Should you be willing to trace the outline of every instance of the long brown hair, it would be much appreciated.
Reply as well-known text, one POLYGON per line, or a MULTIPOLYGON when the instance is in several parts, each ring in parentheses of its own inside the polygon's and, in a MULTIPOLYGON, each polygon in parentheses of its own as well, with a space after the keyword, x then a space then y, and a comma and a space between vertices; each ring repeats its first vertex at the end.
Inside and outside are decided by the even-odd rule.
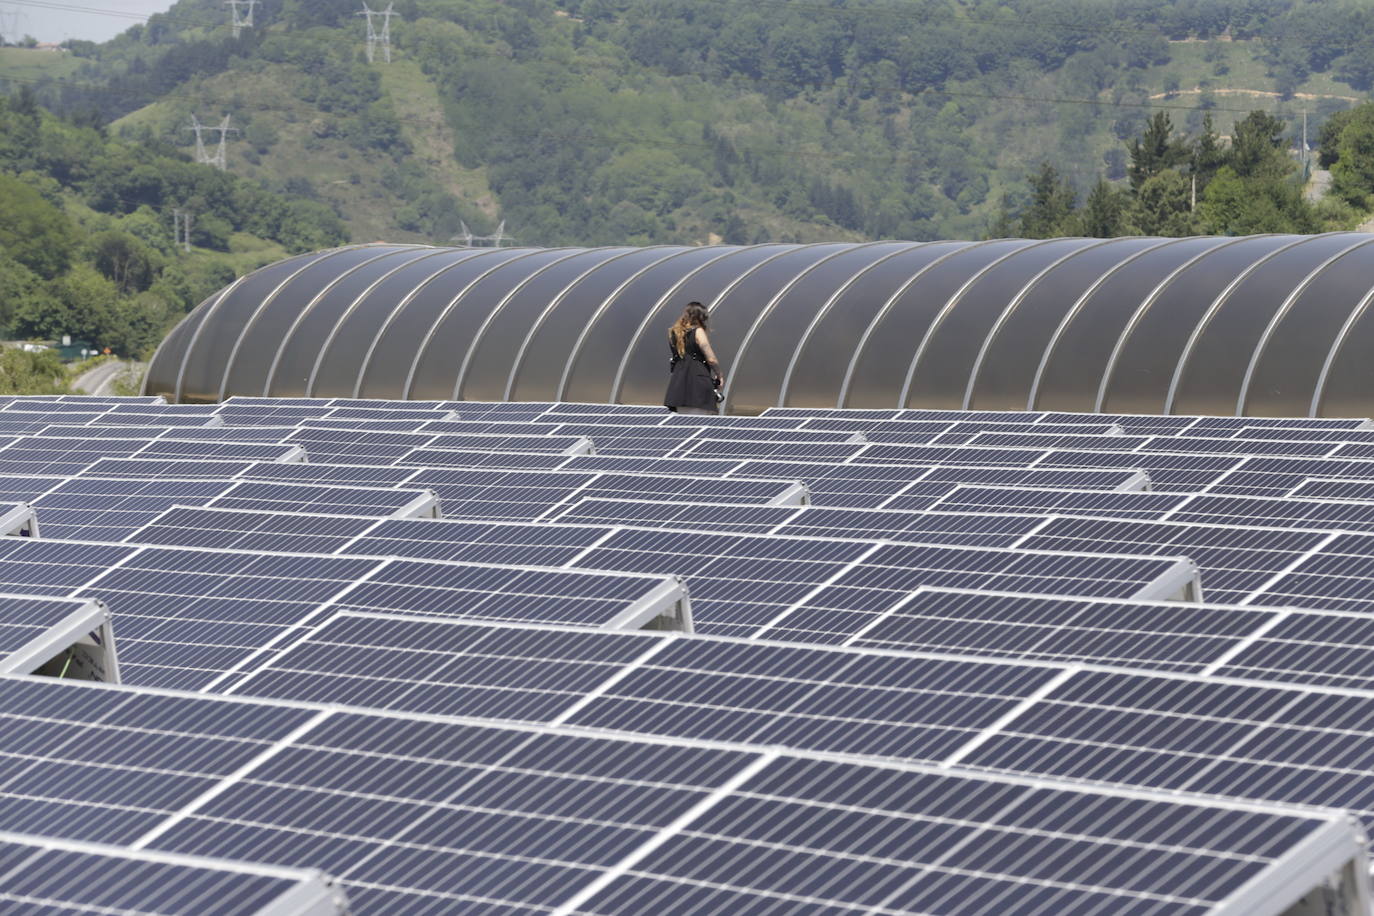
POLYGON ((685 356, 686 338, 688 331, 698 327, 706 329, 709 318, 709 314, 705 307, 698 301, 691 301, 684 309, 683 313, 669 329, 670 344, 679 357, 685 356))

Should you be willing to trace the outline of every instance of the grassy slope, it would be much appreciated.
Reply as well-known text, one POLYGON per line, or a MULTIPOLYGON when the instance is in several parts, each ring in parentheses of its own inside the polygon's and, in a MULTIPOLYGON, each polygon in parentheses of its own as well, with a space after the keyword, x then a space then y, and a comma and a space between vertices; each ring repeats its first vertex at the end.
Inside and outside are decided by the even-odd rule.
POLYGON ((399 57, 380 69, 383 90, 390 98, 401 124, 403 135, 414 151, 414 157, 440 184, 442 188, 456 197, 470 201, 490 217, 497 217, 498 205, 488 185, 484 169, 466 169, 455 159, 453 130, 445 122, 441 98, 437 87, 422 71, 416 62, 399 57))
POLYGON ((21 48, 4 47, 0 49, 0 75, 26 80, 39 79, 45 77, 61 79, 70 78, 80 69, 81 61, 70 53, 21 48))

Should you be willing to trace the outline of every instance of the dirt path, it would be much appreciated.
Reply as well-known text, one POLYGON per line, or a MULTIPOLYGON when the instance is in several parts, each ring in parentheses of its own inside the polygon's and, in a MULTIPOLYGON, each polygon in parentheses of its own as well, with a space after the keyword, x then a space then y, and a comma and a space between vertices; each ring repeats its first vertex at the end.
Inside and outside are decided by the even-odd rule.
MULTIPOLYGON (((1215 95, 1251 95, 1272 98, 1283 98, 1281 94, 1273 91, 1255 90, 1235 88, 1215 88, 1204 90, 1199 87, 1189 89, 1181 89, 1171 93, 1163 92, 1150 95, 1149 99, 1163 99, 1174 95, 1191 94, 1200 94, 1205 91, 1215 95)), ((1330 94, 1294 93, 1291 98, 1306 100, 1335 99, 1352 102, 1358 102, 1362 100, 1357 97, 1330 94)))

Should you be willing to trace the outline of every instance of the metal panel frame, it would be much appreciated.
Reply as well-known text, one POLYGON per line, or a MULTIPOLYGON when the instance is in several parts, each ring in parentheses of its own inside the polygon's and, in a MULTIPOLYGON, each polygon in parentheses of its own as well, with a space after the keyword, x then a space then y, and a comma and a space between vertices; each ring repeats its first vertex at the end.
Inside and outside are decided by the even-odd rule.
MULTIPOLYGON (((773 310, 784 297, 808 276, 828 262, 855 252, 890 243, 882 241, 876 241, 846 247, 812 262, 783 284, 759 312, 741 339, 735 358, 737 365, 745 360, 750 346, 760 327, 771 315, 773 310)), ((723 391, 723 407, 727 413, 733 402, 732 395, 737 373, 732 371, 723 391)), ((789 378, 792 365, 801 349, 800 341, 784 373, 784 381, 789 378)), ((838 289, 845 290, 864 270, 850 276, 838 289)), ((780 386, 780 402, 785 399, 783 393, 784 389, 780 386)), ((812 320, 812 328, 820 314, 812 320)), ((899 249, 894 255, 907 249, 899 249)), ((828 301, 833 303, 833 294, 828 301)))
POLYGON ((114 859, 144 861, 150 863, 275 878, 297 882, 295 886, 258 911, 254 916, 346 916, 351 912, 346 894, 332 878, 316 870, 245 862, 215 857, 199 856, 60 838, 0 831, 0 843, 30 846, 35 849, 35 855, 50 851, 81 854, 114 859))
POLYGON ((892 259, 911 252, 929 244, 945 244, 932 241, 932 243, 912 243, 874 261, 857 271, 846 281, 837 288, 811 319, 803 333, 794 352, 792 360, 788 363, 779 386, 779 399, 776 406, 784 408, 789 397, 789 389, 791 380, 798 361, 805 350, 812 336, 837 303, 856 283, 873 270, 892 259))
MULTIPOLYGON (((1127 342, 1146 315, 1166 289, 1185 271, 1213 253, 1252 240, 1258 236, 1243 236, 1206 248, 1176 267, 1158 283, 1142 301, 1126 324, 1115 342, 1099 383, 1098 391, 1094 404, 1093 412, 1103 412, 1103 406, 1110 392, 1111 383, 1119 359, 1127 342)), ((1189 237, 1194 239, 1202 237, 1189 237)))
MULTIPOLYGON (((290 283, 310 268, 342 253, 357 250, 363 246, 347 246, 327 250, 314 257, 306 256, 302 265, 284 278, 265 296, 259 301, 244 323, 242 329, 235 340, 225 363, 219 388, 220 400, 224 400, 224 389, 229 371, 235 362, 243 341, 254 326, 262 313, 290 283)), ((207 313, 207 322, 214 316, 207 313)), ((188 356, 192 350, 188 348, 188 356)))
MULTIPOLYGON (((649 250, 671 248, 676 254, 679 246, 658 245, 645 248, 627 248, 589 268, 567 283, 563 289, 552 299, 535 320, 516 351, 504 390, 504 399, 510 400, 522 367, 528 347, 535 336, 541 329, 548 318, 582 280, 596 271, 621 259, 649 250)), ((633 277, 642 273, 647 267, 638 270, 617 286, 611 297, 607 297, 606 303, 633 277)), ((569 351, 563 373, 564 377, 572 357, 572 351, 569 351)), ((661 262, 665 258, 656 258, 648 266, 652 266, 661 262)), ((580 342, 583 335, 579 335, 580 342)))
MULTIPOLYGON (((265 397, 269 396, 276 371, 288 346, 298 327, 328 293, 347 277, 396 252, 390 249, 383 249, 380 253, 341 272, 324 284, 296 315, 283 335, 272 358, 262 389, 261 395, 265 397)), ((220 387, 219 399, 222 403, 226 396, 228 383, 233 364, 232 358, 226 368, 220 387)))
POLYGON ((934 337, 971 288, 993 270, 1023 253, 1064 241, 1058 238, 1032 241, 1020 240, 1026 243, 996 258, 974 272, 960 286, 946 301, 930 322, 909 364, 897 402, 899 408, 906 408, 918 366, 934 337))
MULTIPOLYGON (((438 256, 450 253, 450 250, 440 248, 406 261, 377 278, 350 303, 318 348, 308 379, 305 391, 305 397, 312 397, 320 369, 340 331, 354 313, 379 285, 397 273, 414 264, 438 256)), ((273 371, 264 390, 264 396, 269 396, 271 384, 274 380, 277 360, 274 360, 273 371)), ((398 306, 392 306, 388 311, 388 318, 396 313, 398 306)), ((294 334, 296 328, 294 324, 289 334, 294 334)), ((370 354, 372 347, 371 343, 367 349, 370 354)), ((285 339, 281 349, 285 350, 285 339)), ((374 336, 373 345, 378 338, 374 336)), ((356 378, 354 391, 357 387, 356 378)))
MULTIPOLYGON (((648 271, 667 261, 692 253, 692 248, 675 250, 653 261, 627 277, 608 295, 604 298, 584 324, 569 352, 554 397, 559 401, 563 400, 573 369, 581 354, 583 343, 591 333, 592 329, 628 286, 648 271)), ((725 255, 719 255, 701 265, 712 263, 725 255)))
POLYGON ((1081 254, 1095 250, 1119 240, 1115 239, 1104 239, 1069 252, 1045 267, 1029 280, 1011 300, 989 329, 971 366, 963 400, 960 409, 969 410, 973 398, 981 368, 992 343, 1015 310, 1016 311, 1033 288, 1048 274, 1065 263, 1081 254))
MULTIPOLYGON (((539 254, 546 249, 526 249, 512 255, 484 271, 470 281, 454 295, 436 317, 416 349, 402 389, 401 398, 408 399, 413 388, 418 367, 439 328, 451 313, 474 287, 493 273, 505 266, 539 254)), ((508 249, 493 249, 490 254, 495 255, 508 249)))
POLYGON ((1125 257, 1110 269, 1099 276, 1075 301, 1056 327, 1042 354, 1030 387, 1026 409, 1030 411, 1038 410, 1037 402, 1042 378, 1057 349, 1059 341, 1089 300, 1093 297, 1101 286, 1130 264, 1139 259, 1170 245, 1185 241, 1186 239, 1165 239, 1125 257))
MULTIPOLYGON (((972 242, 958 247, 938 257, 921 268, 891 294, 871 320, 857 344, 846 369, 840 389, 837 395, 836 409, 846 407, 855 370, 866 350, 868 342, 874 332, 882 323, 900 298, 928 272, 960 253, 976 247, 984 247, 1004 240, 991 239, 978 242, 972 242)), ((897 410, 902 407, 899 400, 896 405, 897 410)))
MULTIPOLYGON (((1174 368, 1164 402, 1163 413, 1171 415, 1183 376, 1199 341, 1219 311, 1229 300, 1235 289, 1264 264, 1286 252, 1298 247, 1319 236, 1305 236, 1266 252, 1236 274, 1232 279, 1214 298, 1202 315, 1193 329, 1181 352, 1174 368)), ((1307 275, 1304 284, 1326 264, 1322 264, 1307 275)), ((1282 304, 1277 315, 1285 311, 1282 304)))
MULTIPOLYGON (((73 646, 79 645, 95 648, 93 661, 101 680, 108 683, 120 683, 119 665, 110 612, 106 605, 98 599, 70 599, 71 604, 80 604, 70 615, 18 649, 0 658, 0 675, 14 674, 28 675, 73 646)), ((21 594, 1 594, 0 598, 23 600, 35 597, 21 594)), ((56 600, 51 595, 37 599, 47 601, 56 600)))

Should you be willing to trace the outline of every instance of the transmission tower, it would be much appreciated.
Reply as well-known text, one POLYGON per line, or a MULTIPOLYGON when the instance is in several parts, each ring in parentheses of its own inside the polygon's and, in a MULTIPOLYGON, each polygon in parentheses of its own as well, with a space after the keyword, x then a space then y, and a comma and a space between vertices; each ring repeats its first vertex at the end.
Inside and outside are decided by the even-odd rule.
POLYGON ((18 44, 21 38, 20 27, 21 11, 0 8, 0 42, 12 45, 18 44))
POLYGON ((372 11, 364 1, 364 9, 354 15, 367 17, 367 58, 370 64, 374 61, 377 45, 381 46, 385 62, 390 63, 391 57, 389 26, 389 17, 401 15, 393 11, 394 3, 390 2, 384 11, 372 11), (378 17, 382 20, 380 31, 375 28, 373 22, 373 16, 378 17))
POLYGON ((460 220, 461 232, 450 238, 450 241, 461 241, 464 247, 489 247, 502 248, 506 241, 515 242, 515 239, 505 234, 505 220, 500 221, 494 234, 487 236, 475 236, 464 222, 460 220))
POLYGON ((231 115, 226 115, 218 127, 211 127, 201 124, 193 113, 191 117, 192 123, 188 129, 195 131, 196 143, 196 162, 204 164, 209 164, 223 171, 227 169, 226 146, 226 138, 229 133, 236 133, 237 129, 230 127, 231 115), (209 154, 206 149, 203 133, 219 131, 219 141, 215 154, 209 154))
POLYGON ((234 38, 239 38, 242 28, 250 28, 254 27, 253 15, 254 7, 260 0, 224 0, 225 4, 231 6, 232 20, 232 34, 234 38), (246 13, 240 14, 240 7, 246 7, 246 13))
POLYGON ((180 208, 173 208, 174 232, 174 245, 181 245, 188 254, 191 250, 191 228, 193 216, 191 211, 180 208))

